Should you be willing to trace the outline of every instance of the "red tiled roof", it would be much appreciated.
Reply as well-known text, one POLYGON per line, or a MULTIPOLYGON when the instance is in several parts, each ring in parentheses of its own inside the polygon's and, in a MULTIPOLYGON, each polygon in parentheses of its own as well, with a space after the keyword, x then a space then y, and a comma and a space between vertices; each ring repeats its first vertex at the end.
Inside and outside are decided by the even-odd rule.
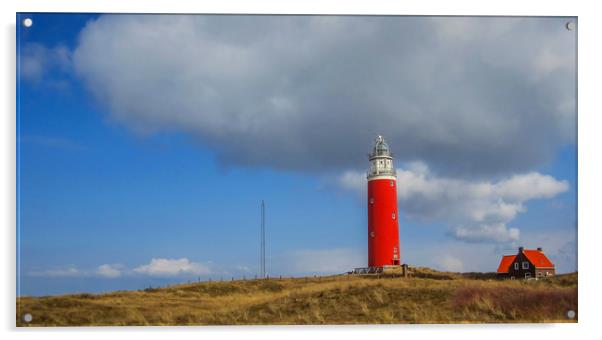
POLYGON ((553 268, 554 264, 547 258, 543 252, 536 250, 524 250, 523 252, 530 262, 537 268, 553 268))
POLYGON ((510 266, 513 262, 517 255, 504 255, 502 259, 498 268, 497 273, 508 273, 510 266))

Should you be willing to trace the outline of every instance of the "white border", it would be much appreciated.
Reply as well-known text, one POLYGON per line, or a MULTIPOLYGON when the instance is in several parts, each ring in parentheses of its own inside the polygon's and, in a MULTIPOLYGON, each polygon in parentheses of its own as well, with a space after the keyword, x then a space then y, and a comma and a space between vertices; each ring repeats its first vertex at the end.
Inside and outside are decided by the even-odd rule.
POLYGON ((367 179, 368 182, 376 180, 392 180, 396 181, 396 176, 386 175, 379 175, 375 176, 368 178, 367 179))
POLYGON ((599 200, 596 194, 601 188, 602 168, 599 157, 601 108, 598 100, 600 91, 599 81, 600 73, 599 62, 602 58, 600 43, 602 15, 595 7, 595 2, 581 3, 567 0, 527 1, 508 0, 495 2, 474 0, 435 1, 335 0, 309 1, 247 0, 221 1, 154 1, 124 0, 107 3, 101 0, 52 0, 10 0, 2 2, 2 73, 0 100, 4 108, 0 125, 2 129, 0 201, 3 231, 2 291, 2 330, 9 339, 14 337, 56 339, 78 339, 83 336, 93 339, 104 339, 109 331, 112 337, 121 338, 130 337, 134 331, 155 340, 168 335, 194 339, 210 336, 246 337, 263 339, 281 337, 305 339, 334 331, 347 338, 364 338, 368 332, 384 331, 383 337, 400 336, 440 337, 444 336, 461 337, 465 339, 507 339, 511 337, 588 338, 595 333, 601 306, 598 286, 602 282, 599 270, 599 256, 596 252, 600 244, 599 200), (15 295, 15 120, 14 24, 16 11, 27 12, 43 11, 58 12, 109 12, 204 13, 369 14, 456 15, 525 15, 578 16, 579 42, 579 192, 579 297, 579 324, 537 325, 407 325, 396 326, 257 327, 151 328, 119 328, 104 328, 37 330, 18 330, 14 329, 15 295))

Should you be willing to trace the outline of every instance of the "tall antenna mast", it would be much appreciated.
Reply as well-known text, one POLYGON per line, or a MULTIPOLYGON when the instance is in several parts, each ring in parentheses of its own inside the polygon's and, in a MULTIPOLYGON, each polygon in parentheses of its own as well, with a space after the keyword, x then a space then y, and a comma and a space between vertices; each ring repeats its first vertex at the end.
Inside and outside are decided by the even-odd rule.
POLYGON ((262 199, 261 210, 261 237, 260 256, 261 278, 265 278, 266 274, 265 259, 265 204, 263 200, 262 199))

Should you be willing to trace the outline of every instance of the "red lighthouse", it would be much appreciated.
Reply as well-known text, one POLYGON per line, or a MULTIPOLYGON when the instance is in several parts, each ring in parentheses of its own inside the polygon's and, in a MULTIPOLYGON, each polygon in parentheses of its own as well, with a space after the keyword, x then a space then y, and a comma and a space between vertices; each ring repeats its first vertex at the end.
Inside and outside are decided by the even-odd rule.
POLYGON ((379 135, 376 139, 373 150, 369 157, 371 167, 367 175, 368 187, 368 267, 400 266, 397 199, 396 176, 392 155, 383 137, 379 135))

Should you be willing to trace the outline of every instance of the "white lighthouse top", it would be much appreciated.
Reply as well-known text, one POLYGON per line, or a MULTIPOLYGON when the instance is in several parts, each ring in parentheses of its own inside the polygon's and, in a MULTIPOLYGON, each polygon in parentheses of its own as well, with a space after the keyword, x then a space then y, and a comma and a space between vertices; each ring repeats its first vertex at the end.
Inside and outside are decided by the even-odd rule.
POLYGON ((369 159, 371 163, 371 167, 367 175, 368 180, 384 177, 389 178, 395 178, 395 170, 393 164, 393 158, 390 151, 389 147, 384 138, 380 135, 378 135, 375 142, 372 152, 369 156, 369 159))
POLYGON ((375 140, 375 143, 372 154, 370 155, 371 159, 373 157, 382 156, 391 157, 388 144, 385 142, 384 138, 380 135, 379 134, 375 140))

